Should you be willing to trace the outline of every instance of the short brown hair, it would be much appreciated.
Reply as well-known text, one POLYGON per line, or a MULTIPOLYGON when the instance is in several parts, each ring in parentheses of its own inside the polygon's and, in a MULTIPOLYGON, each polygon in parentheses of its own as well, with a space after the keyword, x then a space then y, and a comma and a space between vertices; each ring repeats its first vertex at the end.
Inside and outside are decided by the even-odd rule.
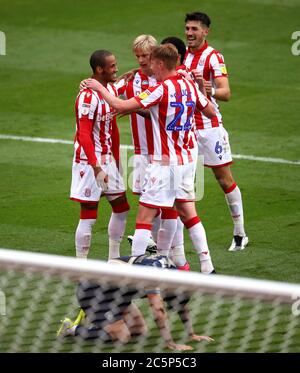
POLYGON ((178 56, 178 52, 175 46, 169 43, 155 47, 152 51, 151 56, 151 58, 156 59, 163 61, 165 65, 168 70, 171 70, 176 68, 178 56))

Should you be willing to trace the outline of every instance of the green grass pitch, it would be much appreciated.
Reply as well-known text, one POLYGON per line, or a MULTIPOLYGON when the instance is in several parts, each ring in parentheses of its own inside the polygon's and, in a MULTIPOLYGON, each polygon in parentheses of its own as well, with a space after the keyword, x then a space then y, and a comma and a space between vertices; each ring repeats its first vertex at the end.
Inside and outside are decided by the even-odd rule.
MULTIPOLYGON (((0 30, 6 35, 6 55, 0 55, 0 134, 54 138, 73 140, 75 125, 73 108, 80 80, 90 75, 89 58, 95 49, 109 49, 116 55, 120 74, 137 65, 130 47, 133 40, 139 34, 153 34, 160 42, 164 37, 174 35, 184 39, 184 17, 187 12, 199 10, 207 12, 213 20, 208 42, 223 53, 229 73, 232 97, 229 103, 220 103, 225 126, 229 133, 233 153, 268 158, 281 158, 292 161, 300 160, 299 100, 300 96, 300 56, 294 56, 291 52, 293 32, 300 29, 299 20, 300 4, 298 0, 202 0, 181 1, 177 0, 127 1, 120 0, 104 1, 0 0, 0 30)), ((250 240, 249 246, 244 252, 231 253, 227 251, 232 238, 232 223, 224 197, 210 170, 205 170, 205 195, 202 201, 197 202, 198 212, 206 229, 211 254, 218 273, 232 275, 300 283, 300 264, 299 247, 300 241, 299 164, 272 163, 237 159, 232 169, 243 196, 246 230, 250 240)), ((0 139, 0 247, 63 255, 74 256, 74 234, 79 218, 79 204, 69 201, 69 194, 73 145, 35 143, 0 139)), ((90 257, 106 259, 108 250, 107 225, 110 214, 109 204, 102 198, 99 213, 100 218, 94 228, 90 257)), ((125 235, 133 233, 138 200, 128 190, 128 197, 131 207, 125 235)), ((121 144, 131 144, 128 119, 120 119, 121 144)), ((186 254, 193 270, 198 270, 198 260, 186 235, 186 254)), ((125 238, 121 246, 122 254, 128 254, 130 250, 125 238)))

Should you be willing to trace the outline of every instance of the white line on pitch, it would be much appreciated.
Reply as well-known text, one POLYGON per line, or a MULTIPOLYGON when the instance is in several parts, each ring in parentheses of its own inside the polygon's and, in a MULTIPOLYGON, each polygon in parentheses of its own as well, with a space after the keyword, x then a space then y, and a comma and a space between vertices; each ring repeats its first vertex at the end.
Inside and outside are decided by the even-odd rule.
MULTIPOLYGON (((7 140, 26 141, 30 142, 51 143, 64 144, 73 145, 73 141, 60 139, 45 138, 37 137, 17 136, 0 134, 0 139, 7 140)), ((285 164, 296 165, 300 165, 300 161, 293 161, 279 158, 263 157, 259 157, 251 155, 233 154, 233 158, 240 159, 256 161, 271 163, 285 164)), ((133 145, 121 145, 121 148, 133 150, 133 145)))

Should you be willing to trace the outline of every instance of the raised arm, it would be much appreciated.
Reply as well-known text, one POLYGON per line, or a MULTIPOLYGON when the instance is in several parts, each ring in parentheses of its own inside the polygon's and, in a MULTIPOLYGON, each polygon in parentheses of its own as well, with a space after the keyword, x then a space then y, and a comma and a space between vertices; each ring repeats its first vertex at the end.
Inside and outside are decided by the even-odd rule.
POLYGON ((136 69, 133 69, 129 71, 124 73, 118 78, 117 82, 118 82, 123 79, 125 80, 125 83, 127 83, 132 80, 134 79, 134 75, 136 74, 139 69, 138 68, 134 68, 136 69))

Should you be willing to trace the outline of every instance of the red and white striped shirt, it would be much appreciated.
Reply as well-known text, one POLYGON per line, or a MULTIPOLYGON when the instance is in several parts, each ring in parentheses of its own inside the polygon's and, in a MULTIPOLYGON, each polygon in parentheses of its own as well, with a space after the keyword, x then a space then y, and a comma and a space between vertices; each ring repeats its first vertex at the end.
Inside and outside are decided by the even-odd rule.
POLYGON ((194 114, 195 108, 202 110, 207 106, 208 101, 204 95, 198 90, 193 82, 186 79, 179 74, 167 78, 162 82, 140 94, 136 99, 144 108, 150 108, 151 119, 153 124, 154 144, 154 150, 153 161, 162 161, 162 164, 175 164, 182 165, 193 161, 191 151, 195 145, 195 136, 192 130, 194 123, 194 114))
MULTIPOLYGON (((197 51, 193 53, 188 49, 185 56, 184 63, 186 67, 190 70, 196 69, 202 73, 204 79, 211 82, 213 87, 215 88, 214 79, 220 77, 228 77, 225 64, 222 54, 213 48, 209 46, 207 42, 205 41, 204 45, 197 51)), ((215 98, 208 95, 208 98, 213 105, 217 115, 209 119, 199 112, 195 114, 196 126, 197 129, 205 129, 209 128, 222 126, 222 116, 219 110, 219 107, 215 98)))
MULTIPOLYGON (((131 113, 130 118, 132 137, 134 148, 135 154, 141 154, 152 155, 154 154, 153 131, 152 124, 151 120, 143 117, 135 113, 131 113)), ((134 76, 134 78, 126 84, 122 79, 116 86, 118 95, 122 95, 127 99, 131 98, 138 95, 149 88, 155 86, 157 82, 154 76, 148 76, 142 73, 141 68, 134 76)))
MULTIPOLYGON (((107 154, 107 156, 111 156, 114 141, 117 149, 119 146, 119 135, 113 108, 105 101, 99 93, 89 89, 85 89, 80 91, 76 99, 75 105, 76 121, 76 133, 74 142, 75 158, 75 162, 79 163, 80 161, 87 162, 92 165, 96 164, 97 158, 103 160, 107 154)), ((110 93, 116 96, 117 94, 116 90, 112 85, 108 84, 107 89, 110 93)))

